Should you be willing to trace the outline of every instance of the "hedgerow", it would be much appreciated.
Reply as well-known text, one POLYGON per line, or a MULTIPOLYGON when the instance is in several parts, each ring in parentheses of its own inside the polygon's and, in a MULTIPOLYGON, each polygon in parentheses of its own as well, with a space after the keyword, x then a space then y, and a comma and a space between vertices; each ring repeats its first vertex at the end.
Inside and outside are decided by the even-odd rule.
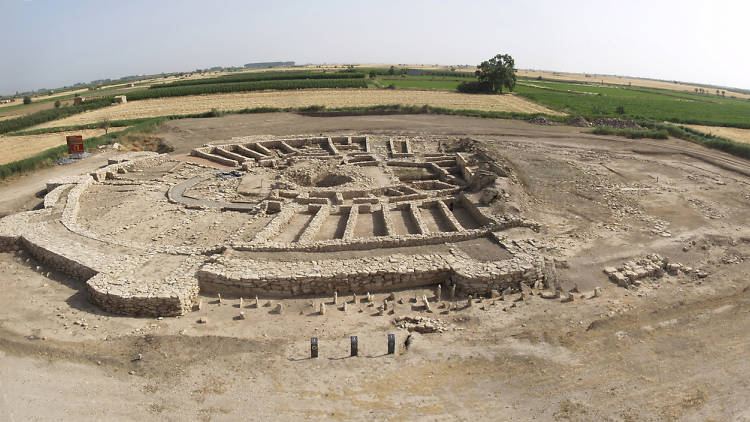
POLYGON ((490 83, 481 81, 466 81, 460 83, 457 88, 458 91, 464 93, 487 93, 492 92, 492 87, 490 83))
POLYGON ((447 77, 470 78, 475 78, 475 72, 458 71, 440 70, 418 69, 424 76, 442 76, 447 77))

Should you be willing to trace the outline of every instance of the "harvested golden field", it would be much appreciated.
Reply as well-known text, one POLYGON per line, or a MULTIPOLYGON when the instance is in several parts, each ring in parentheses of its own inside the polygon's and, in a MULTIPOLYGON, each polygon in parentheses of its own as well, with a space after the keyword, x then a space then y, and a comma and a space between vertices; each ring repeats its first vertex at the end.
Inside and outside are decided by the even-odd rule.
POLYGON ((457 109, 535 113, 543 113, 557 115, 562 114, 514 95, 476 95, 437 91, 391 90, 364 90, 309 90, 254 92, 196 96, 176 97, 137 101, 96 110, 45 123, 35 128, 73 125, 97 122, 106 117, 113 120, 197 113, 209 111, 214 108, 220 110, 233 110, 260 107, 277 107, 281 108, 320 105, 331 107, 366 106, 399 104, 406 105, 427 105, 457 109))
POLYGON ((679 124, 679 126, 683 126, 708 134, 719 136, 743 143, 750 143, 750 129, 744 129, 728 127, 708 126, 684 124, 679 124))
MULTIPOLYGON (((539 76, 546 79, 564 81, 575 81, 591 83, 600 83, 626 85, 630 84, 637 86, 650 88, 663 89, 686 92, 694 92, 694 89, 699 87, 695 85, 678 83, 649 79, 645 79, 623 76, 602 75, 546 71, 528 70, 518 70, 516 74, 520 77, 533 79, 539 76)), ((726 97, 733 96, 743 99, 749 99, 750 95, 726 90, 726 97)), ((715 93, 715 89, 705 88, 710 93, 715 93)))
MULTIPOLYGON (((60 145, 66 144, 66 136, 71 135, 82 135, 84 139, 99 136, 105 133, 103 129, 92 129, 88 130, 84 130, 61 132, 35 135, 13 136, 0 136, 0 161, 0 165, 30 157, 47 149, 60 145)), ((110 132, 125 130, 125 126, 116 128, 110 128, 110 132)))

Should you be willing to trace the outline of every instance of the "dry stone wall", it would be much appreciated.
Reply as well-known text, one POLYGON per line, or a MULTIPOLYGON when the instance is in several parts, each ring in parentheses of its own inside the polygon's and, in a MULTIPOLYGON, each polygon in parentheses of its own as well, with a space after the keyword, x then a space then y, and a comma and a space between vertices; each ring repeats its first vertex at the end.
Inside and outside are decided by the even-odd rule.
POLYGON ((199 282, 211 289, 226 290, 245 295, 258 294, 284 296, 341 293, 375 292, 450 282, 455 283, 459 289, 467 294, 485 294, 492 290, 517 289, 521 282, 532 283, 543 278, 544 258, 521 253, 509 260, 493 262, 479 262, 454 249, 450 254, 434 254, 396 255, 365 258, 303 262, 288 262, 236 259, 220 256, 211 259, 198 272, 199 282))

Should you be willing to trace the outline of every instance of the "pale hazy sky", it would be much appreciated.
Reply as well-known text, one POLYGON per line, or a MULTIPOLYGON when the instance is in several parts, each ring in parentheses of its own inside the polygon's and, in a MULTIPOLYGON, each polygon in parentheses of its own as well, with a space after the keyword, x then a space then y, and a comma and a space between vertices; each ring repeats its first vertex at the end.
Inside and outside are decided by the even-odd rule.
POLYGON ((0 94, 39 88, 52 88, 79 82, 130 75, 193 70, 197 68, 239 65, 249 62, 291 60, 302 63, 380 63, 475 64, 498 53, 510 53, 520 68, 627 75, 750 88, 750 0, 667 0, 469 1, 376 0, 236 1, 158 1, 0 0, 0 94))

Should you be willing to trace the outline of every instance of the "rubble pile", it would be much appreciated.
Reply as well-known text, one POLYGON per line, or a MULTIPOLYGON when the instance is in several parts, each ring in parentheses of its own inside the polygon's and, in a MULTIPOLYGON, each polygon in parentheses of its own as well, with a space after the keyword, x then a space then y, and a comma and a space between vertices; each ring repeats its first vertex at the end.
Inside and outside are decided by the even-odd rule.
POLYGON ((543 116, 537 116, 529 120, 529 123, 539 125, 550 125, 553 123, 543 116))
POLYGON ((590 123, 584 118, 580 116, 577 116, 572 119, 568 121, 568 125, 579 127, 591 127, 591 123, 590 123))
POLYGON ((661 278, 666 272, 670 275, 677 275, 680 273, 694 275, 700 278, 705 278, 708 274, 701 270, 697 270, 691 267, 678 263, 671 263, 665 258, 658 254, 649 254, 644 257, 631 261, 625 262, 621 267, 606 267, 603 271, 610 279, 621 287, 637 287, 641 285, 643 279, 650 278, 661 278))
POLYGON ((448 329, 447 323, 438 319, 432 319, 419 316, 404 316, 395 318, 393 322, 396 327, 408 330, 410 332, 415 331, 422 334, 429 333, 442 333, 448 329))

